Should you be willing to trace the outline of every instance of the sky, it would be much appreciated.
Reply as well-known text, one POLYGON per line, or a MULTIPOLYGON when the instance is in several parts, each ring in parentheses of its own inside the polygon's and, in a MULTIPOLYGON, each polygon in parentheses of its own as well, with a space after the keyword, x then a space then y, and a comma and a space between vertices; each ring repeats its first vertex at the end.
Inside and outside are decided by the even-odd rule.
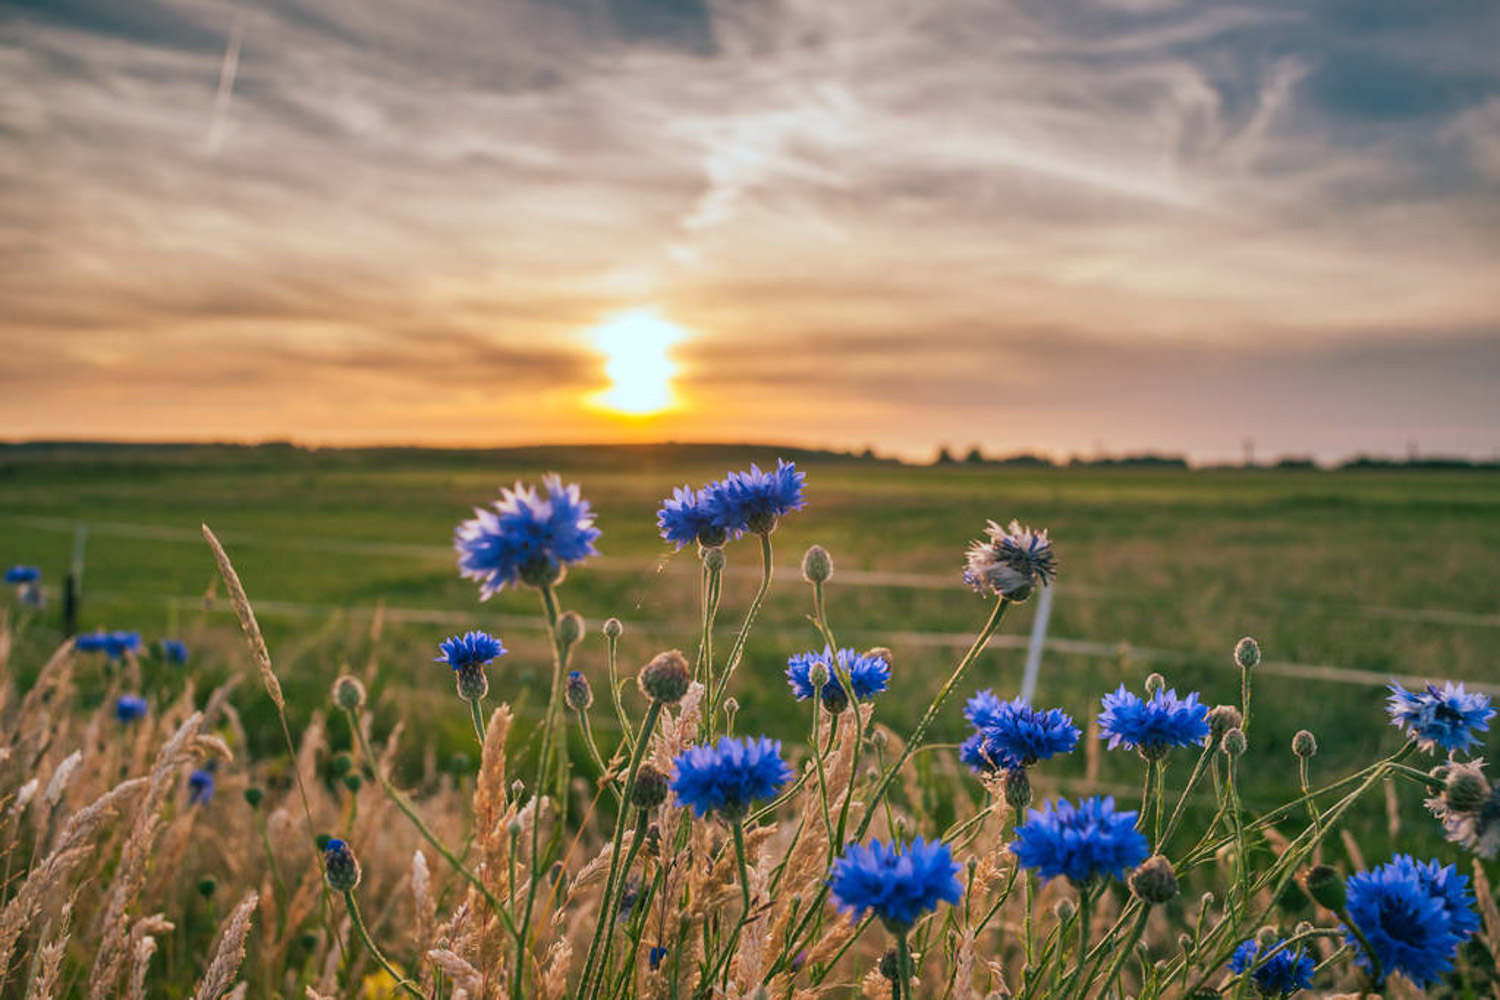
POLYGON ((479 444, 751 439, 929 457, 937 446, 1060 455, 1166 450, 1204 461, 1283 455, 1500 454, 1500 7, 1486 0, 1271 0, 1246 4, 1127 0, 147 0, 45 0, 0 6, 0 438, 479 444), (609 400, 656 397, 660 413, 625 415, 609 400))

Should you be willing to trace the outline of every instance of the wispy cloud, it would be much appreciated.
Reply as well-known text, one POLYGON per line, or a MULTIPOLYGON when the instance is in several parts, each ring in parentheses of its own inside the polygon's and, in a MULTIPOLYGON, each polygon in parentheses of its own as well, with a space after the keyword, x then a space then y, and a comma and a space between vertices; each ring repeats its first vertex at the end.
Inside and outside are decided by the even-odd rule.
POLYGON ((575 402, 600 376, 575 334, 609 311, 649 303, 702 332, 688 382, 759 407, 756 424, 736 427, 720 414, 652 428, 668 435, 807 433, 800 377, 772 377, 779 363, 817 372, 845 415, 822 413, 817 432, 829 443, 888 442, 911 451, 1002 425, 1018 447, 1083 448, 1108 429, 1113 446, 1235 451, 1240 435, 1304 428, 1306 450, 1401 447, 1409 437, 1485 451, 1497 406, 1468 392, 1477 359, 1500 350, 1500 303, 1491 289, 1500 236, 1500 82, 1490 49, 1500 14, 1480 4, 1338 0, 1327 4, 929 0, 612 0, 596 5, 517 0, 70 1, 2 9, 0 121, 0 340, 7 391, 0 412, 13 433, 165 433, 211 411, 224 427, 321 439, 599 437, 607 429, 575 402), (1257 371, 1265 404, 1234 410, 1190 387, 1181 405, 1163 400, 1162 365, 1224 388, 1257 371), (1371 400, 1421 398, 1400 434, 1372 415, 1371 400), (307 394, 342 397, 341 407, 308 407, 307 394))

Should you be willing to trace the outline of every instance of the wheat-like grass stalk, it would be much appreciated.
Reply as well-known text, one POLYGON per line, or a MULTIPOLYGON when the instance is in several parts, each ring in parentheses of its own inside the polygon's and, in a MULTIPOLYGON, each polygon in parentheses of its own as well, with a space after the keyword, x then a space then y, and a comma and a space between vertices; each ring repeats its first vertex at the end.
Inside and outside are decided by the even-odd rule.
POLYGON ((213 956, 193 995, 193 1000, 218 1000, 232 984, 245 957, 245 941, 251 926, 251 918, 260 901, 257 893, 249 892, 237 905, 223 925, 213 956))

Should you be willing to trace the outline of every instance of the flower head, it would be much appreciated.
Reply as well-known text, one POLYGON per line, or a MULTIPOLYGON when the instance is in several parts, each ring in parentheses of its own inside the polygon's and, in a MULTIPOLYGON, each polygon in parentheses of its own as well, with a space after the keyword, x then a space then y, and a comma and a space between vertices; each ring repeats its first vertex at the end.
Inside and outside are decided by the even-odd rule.
POLYGON ((1475 808, 1463 810, 1454 808, 1442 797, 1429 799, 1427 805, 1442 823, 1447 839, 1481 858, 1494 859, 1500 852, 1500 785, 1490 785, 1486 782, 1487 791, 1475 808))
POLYGON ((1147 840, 1135 828, 1137 813, 1133 811, 1116 812, 1113 797, 1094 797, 1084 800, 1077 806, 1060 798, 1046 811, 1030 810, 1026 821, 1016 830, 1017 838, 1010 848, 1022 866, 1036 869, 1046 879, 1064 875, 1078 885, 1102 876, 1117 876, 1141 863, 1148 855, 1147 840))
POLYGON ((725 736, 716 745, 691 747, 676 756, 670 786, 680 803, 691 807, 700 818, 714 811, 730 819, 741 817, 753 801, 771 798, 792 776, 792 772, 780 755, 781 743, 764 738, 738 740, 725 736))
POLYGON ((1055 576, 1056 567, 1053 549, 1046 530, 1034 531, 1013 519, 1006 529, 990 519, 985 530, 986 537, 972 542, 967 552, 964 580, 979 593, 991 593, 1018 601, 1026 599, 1035 587, 1048 585, 1055 576))
POLYGON ((975 694, 967 703, 964 714, 977 730, 960 746, 960 759, 978 773, 1027 767, 1037 762, 1075 750, 1080 735, 1071 718, 1059 709, 1037 710, 1020 697, 1008 702, 1002 701, 988 689, 975 694))
POLYGON ((109 632, 99 631, 94 633, 80 635, 75 638, 74 649, 81 652, 103 652, 111 659, 120 659, 127 653, 135 653, 141 649, 141 639, 138 632, 126 631, 109 632))
MULTIPOLYGON (((1234 972, 1242 974, 1252 969, 1251 978, 1257 989, 1263 996, 1283 998, 1312 987, 1312 977, 1315 967, 1314 961, 1299 948, 1282 948, 1256 968, 1256 960, 1262 949, 1255 940, 1250 939, 1239 944, 1230 961, 1230 967, 1234 972)), ((1284 942, 1278 941, 1264 950, 1270 953, 1284 942)))
MULTIPOLYGON (((810 674, 814 664, 821 663, 827 667, 829 676, 819 693, 824 705, 834 712, 842 711, 847 705, 847 696, 833 668, 835 655, 826 646, 822 652, 810 651, 796 654, 789 658, 786 674, 790 686, 797 700, 807 700, 815 694, 810 674)), ((850 648, 842 648, 836 653, 837 668, 848 676, 855 699, 866 700, 887 689, 890 676, 890 666, 884 657, 870 654, 861 654, 850 648)))
POLYGON ((747 471, 728 473, 724 479, 706 486, 699 494, 700 501, 711 517, 713 526, 724 532, 728 538, 738 538, 747 531, 762 534, 772 531, 779 518, 806 505, 803 495, 805 474, 797 471, 794 463, 779 459, 775 470, 764 472, 753 463, 747 471))
POLYGON ((1477 741, 1472 731, 1488 731, 1488 720, 1496 713, 1488 697, 1481 693, 1467 693, 1462 684, 1445 683, 1442 689, 1430 684, 1424 691, 1409 692, 1398 683, 1392 682, 1389 686, 1388 710, 1392 724, 1406 732, 1421 748, 1430 752, 1440 747, 1448 752, 1467 752, 1477 741))
POLYGON ((654 971, 658 970, 662 962, 666 957, 669 951, 668 947, 662 946, 653 946, 648 953, 648 961, 650 970, 654 971))
POLYGON ((325 879, 330 887, 337 891, 350 891, 358 885, 361 877, 361 871, 358 861, 347 843, 340 838, 331 838, 326 844, 324 850, 325 879))
MULTIPOLYGON (((1480 926, 1466 877, 1459 875, 1453 865, 1441 866, 1435 861, 1419 862, 1407 855, 1397 855, 1389 863, 1351 877, 1346 881, 1348 916, 1366 937, 1385 974, 1399 970, 1419 986, 1425 986, 1450 969, 1456 949, 1480 926)), ((1357 961, 1367 969, 1373 966, 1356 937, 1349 933, 1347 943, 1359 950, 1357 961)))
POLYGON ((213 797, 215 789, 215 781, 213 773, 209 769, 200 768, 192 771, 188 777, 189 800, 191 804, 200 805, 208 803, 213 797))
POLYGON ((1171 748, 1199 744, 1210 732, 1206 707, 1200 703, 1196 692, 1180 699, 1174 689, 1158 690, 1145 701, 1122 686, 1115 692, 1102 698, 1103 711, 1099 717, 1101 738, 1109 738, 1108 748, 1139 749, 1146 757, 1159 757, 1171 748))
POLYGON ((4 580, 7 584, 21 585, 38 582, 42 576, 40 569, 34 566, 16 565, 10 567, 5 571, 4 580))
POLYGON ((129 723, 145 717, 149 709, 148 702, 144 698, 134 694, 125 694, 117 698, 114 709, 116 719, 123 723, 129 723))
POLYGON ((699 542, 707 546, 721 545, 725 538, 723 530, 715 526, 713 510, 709 502, 706 491, 695 491, 689 486, 676 487, 671 498, 664 500, 657 514, 658 531, 663 540, 672 543, 678 551, 684 546, 699 542))
POLYGON ((444 640, 438 647, 442 655, 435 662, 445 662, 455 671, 469 667, 484 666, 507 652, 498 638, 478 630, 444 640))
POLYGON ((872 911, 893 931, 899 932, 910 927, 923 913, 935 910, 939 902, 958 903, 963 890, 957 876, 962 867, 952 857, 948 846, 940 841, 929 843, 919 837, 903 848, 874 840, 867 846, 851 843, 832 869, 829 883, 835 904, 857 921, 866 911, 872 911))
POLYGON ((183 665, 187 663, 189 658, 188 648, 183 641, 175 639, 163 639, 161 643, 162 653, 166 662, 178 665, 183 665))
POLYGON ((581 498, 577 485, 564 485, 556 474, 544 477, 541 493, 519 483, 512 489, 506 489, 490 509, 476 508, 476 517, 461 523, 456 530, 454 544, 462 577, 479 581, 482 601, 517 582, 538 585, 554 583, 566 567, 598 554, 593 543, 600 535, 589 502, 581 498))

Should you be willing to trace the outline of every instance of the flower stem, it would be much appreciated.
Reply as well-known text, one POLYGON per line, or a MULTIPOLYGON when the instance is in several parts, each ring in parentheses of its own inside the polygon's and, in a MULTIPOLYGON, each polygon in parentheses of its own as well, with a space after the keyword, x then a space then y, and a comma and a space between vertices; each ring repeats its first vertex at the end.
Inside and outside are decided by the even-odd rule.
POLYGON ((343 894, 352 925, 361 941, 380 967, 395 981, 397 986, 418 1000, 424 1000, 422 994, 415 988, 404 974, 395 968, 374 943, 369 933, 352 890, 345 890, 343 894))
POLYGON ((730 679, 743 655, 746 641, 770 586, 773 575, 772 547, 769 533, 760 534, 762 555, 762 579, 729 652, 718 685, 712 689, 714 693, 709 706, 709 718, 716 715, 730 679))
POLYGON ((627 754, 633 752, 634 744, 633 734, 621 698, 618 674, 618 637, 612 634, 606 634, 608 669, 612 702, 616 713, 627 754))
POLYGON ((897 981, 899 984, 901 1000, 913 1000, 912 978, 914 973, 907 932, 903 931, 897 935, 898 973, 897 981))
POLYGON ((485 726, 479 699, 471 699, 469 703, 471 718, 479 748, 482 756, 485 747, 486 735, 485 726))
POLYGON ((609 779, 609 772, 596 743, 588 717, 586 709, 578 708, 577 712, 580 728, 585 744, 590 756, 600 773, 600 781, 605 783, 614 797, 617 805, 622 803, 621 793, 615 782, 609 779))

